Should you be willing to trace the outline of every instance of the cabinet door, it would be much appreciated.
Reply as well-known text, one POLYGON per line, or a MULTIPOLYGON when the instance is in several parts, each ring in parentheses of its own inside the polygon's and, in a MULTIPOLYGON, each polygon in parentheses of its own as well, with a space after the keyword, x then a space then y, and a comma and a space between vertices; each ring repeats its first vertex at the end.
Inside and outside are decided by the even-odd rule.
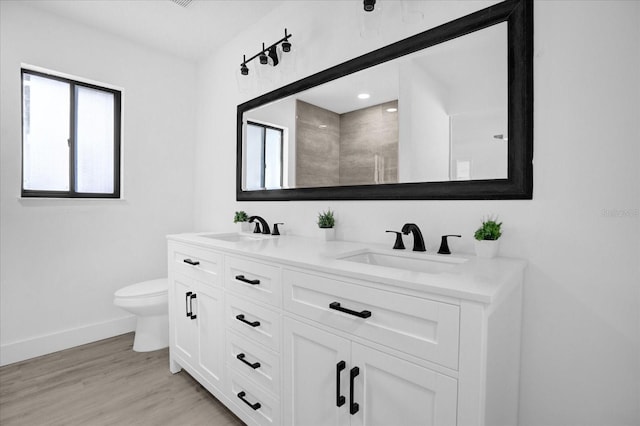
POLYGON ((284 347, 283 358, 284 380, 284 424, 298 426, 349 425, 348 403, 349 361, 350 342, 344 339, 291 319, 284 318, 284 347), (338 403, 338 396, 344 396, 344 402, 338 403))
POLYGON ((352 415, 351 426, 370 426, 377 425, 381 426, 396 425, 410 426, 415 425, 426 426, 433 425, 444 426, 456 424, 457 398, 457 380, 401 359, 352 342, 351 365, 359 369, 359 374, 353 379, 354 391, 354 401, 346 401, 349 405, 358 403, 358 411, 352 415))
POLYGON ((174 280, 172 300, 173 306, 173 317, 171 321, 173 325, 173 342, 171 342, 176 353, 182 360, 189 363, 193 366, 195 361, 197 345, 197 324, 195 319, 188 315, 191 311, 191 307, 194 306, 194 302, 191 298, 193 291, 187 280, 180 276, 176 276, 174 280))
POLYGON ((197 316, 198 335, 199 349, 198 355, 200 370, 204 377, 215 386, 222 390, 221 382, 223 374, 224 326, 224 307, 221 290, 209 288, 206 293, 201 291, 197 293, 197 305, 194 306, 194 312, 197 316))

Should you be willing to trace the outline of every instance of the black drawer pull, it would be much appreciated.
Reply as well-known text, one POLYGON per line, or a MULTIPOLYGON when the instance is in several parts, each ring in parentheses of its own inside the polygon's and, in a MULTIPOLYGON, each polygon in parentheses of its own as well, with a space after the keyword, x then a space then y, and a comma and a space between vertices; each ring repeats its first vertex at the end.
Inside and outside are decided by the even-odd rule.
POLYGON ((252 285, 256 285, 260 284, 260 280, 258 279, 251 280, 244 277, 246 276, 242 275, 237 275, 236 274, 235 279, 252 285))
POLYGON ((260 326, 260 322, 259 321, 255 321, 251 322, 245 319, 245 315, 244 314, 240 314, 235 317, 235 318, 240 321, 252 327, 256 327, 260 326))
POLYGON ((236 358, 245 364, 254 369, 256 369, 260 367, 262 365, 258 362, 252 363, 248 362, 245 358, 247 356, 243 353, 241 353, 237 355, 236 358))
POLYGON ((257 402, 253 404, 248 401, 244 398, 246 395, 247 394, 243 391, 242 391, 237 394, 237 395, 243 402, 249 406, 254 410, 259 410, 257 409, 261 408, 261 404, 258 402, 257 402))
POLYGON ((360 312, 359 312, 346 308, 340 306, 342 305, 338 302, 332 302, 329 306, 330 309, 332 309, 362 318, 368 318, 371 316, 371 312, 367 310, 364 310, 360 312))
POLYGON ((341 395, 340 392, 340 374, 346 367, 345 361, 341 361, 337 363, 336 374, 336 403, 337 407, 340 407, 345 404, 345 396, 341 395))
POLYGON ((354 380, 359 374, 359 368, 355 367, 350 370, 350 414, 352 415, 356 414, 359 410, 359 404, 355 402, 354 401, 354 380))
POLYGON ((190 315, 191 320, 193 320, 197 318, 197 314, 193 314, 193 307, 192 305, 193 299, 197 298, 197 297, 196 293, 192 293, 194 294, 191 294, 189 299, 190 315))
POLYGON ((199 261, 195 261, 191 259, 184 259, 183 262, 187 263, 193 266, 196 266, 200 264, 200 262, 199 261))
POLYGON ((186 292, 185 297, 185 305, 186 317, 189 318, 191 317, 192 313, 189 309, 189 303, 190 297, 192 294, 192 292, 186 292))

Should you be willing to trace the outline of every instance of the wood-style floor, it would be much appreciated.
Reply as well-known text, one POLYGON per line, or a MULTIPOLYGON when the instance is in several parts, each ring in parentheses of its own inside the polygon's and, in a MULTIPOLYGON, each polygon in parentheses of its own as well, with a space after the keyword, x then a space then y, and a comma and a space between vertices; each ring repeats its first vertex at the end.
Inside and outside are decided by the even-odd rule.
POLYGON ((169 372, 168 349, 144 353, 132 352, 133 333, 123 335, 6 366, 0 368, 0 426, 19 425, 31 426, 52 425, 77 425, 90 426, 113 425, 187 425, 191 426, 208 425, 216 426, 239 425, 243 423, 184 371, 174 375, 169 372))

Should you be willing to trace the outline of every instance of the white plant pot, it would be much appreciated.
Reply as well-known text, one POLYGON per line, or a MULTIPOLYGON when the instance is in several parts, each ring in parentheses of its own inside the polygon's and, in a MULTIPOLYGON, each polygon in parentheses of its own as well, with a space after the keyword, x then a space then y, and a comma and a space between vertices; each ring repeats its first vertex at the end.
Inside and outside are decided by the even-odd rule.
POLYGON ((335 240, 335 228, 319 228, 318 230, 319 238, 322 240, 326 241, 330 241, 335 240))
POLYGON ((244 232, 246 233, 251 232, 251 224, 248 222, 239 222, 237 223, 239 230, 239 232, 244 232))
POLYGON ((499 249, 499 240, 474 240, 475 247, 475 251, 477 256, 483 258, 492 258, 496 257, 499 249))

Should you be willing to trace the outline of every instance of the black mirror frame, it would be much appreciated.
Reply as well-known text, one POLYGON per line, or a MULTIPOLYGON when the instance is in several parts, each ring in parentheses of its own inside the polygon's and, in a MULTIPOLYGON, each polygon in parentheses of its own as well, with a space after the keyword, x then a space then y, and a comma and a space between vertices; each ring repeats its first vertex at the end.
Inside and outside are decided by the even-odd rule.
POLYGON ((533 0, 507 0, 371 52, 325 70, 241 104, 237 108, 237 140, 236 201, 368 200, 479 200, 502 199, 532 199, 533 191, 533 0), (242 156, 243 114, 247 111, 341 77, 485 28, 507 21, 508 31, 508 175, 507 179, 361 185, 246 191, 242 191, 242 156))

